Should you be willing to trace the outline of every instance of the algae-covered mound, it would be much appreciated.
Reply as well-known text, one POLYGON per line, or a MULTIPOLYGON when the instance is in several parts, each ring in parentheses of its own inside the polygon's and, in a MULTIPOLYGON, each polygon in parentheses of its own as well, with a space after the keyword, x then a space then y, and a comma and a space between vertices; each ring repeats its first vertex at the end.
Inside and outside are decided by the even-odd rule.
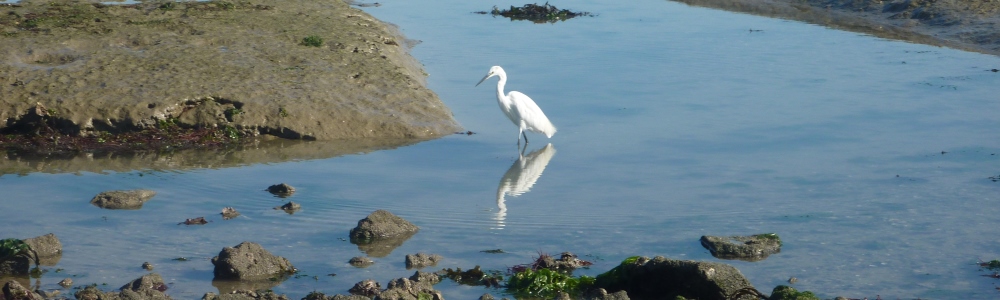
POLYGON ((32 0, 0 5, 0 106, 0 133, 37 132, 39 120, 65 134, 84 135, 142 130, 166 121, 187 128, 234 128, 247 135, 268 134, 287 138, 326 139, 380 137, 419 138, 439 136, 459 129, 449 110, 423 83, 424 73, 406 51, 406 42, 386 25, 339 0, 264 0, 189 2, 153 1, 132 5, 108 5, 87 1, 54 0, 32 0), (304 44, 306 39, 320 43, 304 44))

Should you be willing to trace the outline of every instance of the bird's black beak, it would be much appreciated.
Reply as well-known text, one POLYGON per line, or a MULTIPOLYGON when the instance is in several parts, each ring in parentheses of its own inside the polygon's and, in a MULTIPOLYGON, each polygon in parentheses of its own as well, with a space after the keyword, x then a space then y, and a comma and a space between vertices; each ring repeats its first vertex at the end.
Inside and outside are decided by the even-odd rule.
POLYGON ((490 77, 491 74, 488 74, 482 78, 476 85, 477 86, 483 82, 490 77))

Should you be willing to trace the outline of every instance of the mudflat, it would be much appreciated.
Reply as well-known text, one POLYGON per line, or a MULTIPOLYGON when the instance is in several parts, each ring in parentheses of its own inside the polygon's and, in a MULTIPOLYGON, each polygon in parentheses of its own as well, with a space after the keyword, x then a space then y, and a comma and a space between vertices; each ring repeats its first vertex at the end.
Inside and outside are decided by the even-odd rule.
POLYGON ((0 5, 0 119, 0 132, 10 134, 30 130, 43 122, 63 134, 79 136, 135 131, 166 124, 190 128, 227 128, 249 136, 268 135, 292 139, 399 138, 431 138, 460 130, 449 109, 424 84, 425 72, 407 52, 408 42, 391 27, 340 0, 267 0, 184 2, 163 1, 126 5, 108 5, 87 1, 59 0, 31 1, 0 5))
POLYGON ((982 0, 894 0, 890 1, 872 0, 674 0, 691 5, 802 21, 850 31, 861 32, 884 38, 903 40, 925 44, 959 49, 995 55, 1000 55, 1000 1, 982 0))

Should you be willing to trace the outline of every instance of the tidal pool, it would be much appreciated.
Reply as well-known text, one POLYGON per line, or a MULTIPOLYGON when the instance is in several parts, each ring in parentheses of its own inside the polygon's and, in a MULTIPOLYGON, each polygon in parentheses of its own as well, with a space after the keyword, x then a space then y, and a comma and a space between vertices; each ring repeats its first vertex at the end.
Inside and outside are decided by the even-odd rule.
MULTIPOLYGON (((714 10, 658 0, 551 3, 563 8, 597 14, 552 24, 536 24, 471 13, 523 2, 475 3, 452 1, 390 1, 364 10, 399 27, 408 38, 422 41, 412 50, 430 75, 428 82, 471 135, 456 135, 369 153, 338 152, 315 156, 278 153, 264 163, 209 163, 171 166, 169 154, 123 170, 111 160, 107 171, 43 172, 20 171, 0 176, 0 237, 28 238, 52 232, 61 238, 66 254, 36 283, 53 290, 60 279, 72 276, 78 285, 106 283, 109 291, 145 273, 140 264, 149 261, 171 286, 167 292, 176 299, 191 299, 213 290, 211 257, 247 239, 291 260, 301 273, 272 288, 297 300, 309 292, 345 293, 354 283, 369 278, 383 282, 414 273, 404 266, 404 255, 423 252, 441 254, 445 261, 424 271, 476 267, 498 270, 530 261, 537 253, 573 252, 596 264, 575 274, 598 275, 633 255, 716 261, 697 241, 701 235, 737 235, 776 232, 785 244, 781 252, 759 262, 729 261, 764 293, 796 276, 796 289, 813 291, 823 298, 994 298, 998 281, 976 267, 977 260, 999 259, 1000 183, 989 179, 1000 175, 1000 109, 998 57, 884 39, 796 22, 714 10), (422 227, 420 232, 364 270, 347 265, 348 258, 366 254, 345 240, 357 221, 376 209, 386 209, 422 227), (494 80, 473 86, 495 64, 508 72, 507 88, 531 95, 560 131, 551 139, 529 134, 530 143, 520 159, 515 143, 517 130, 496 107, 494 80), (87 203, 100 190, 148 188, 160 193, 138 211, 103 211, 87 203), (262 190, 281 181, 298 189, 291 198, 276 198, 262 190), (224 222, 217 214, 225 206, 234 206, 244 216, 224 222), (302 210, 290 215, 272 208, 291 200, 302 204, 302 210), (201 227, 176 224, 199 215, 213 221, 201 227), (503 248, 504 254, 482 253, 503 248)), ((436 286, 448 299, 469 299, 502 291, 445 282, 436 286)))

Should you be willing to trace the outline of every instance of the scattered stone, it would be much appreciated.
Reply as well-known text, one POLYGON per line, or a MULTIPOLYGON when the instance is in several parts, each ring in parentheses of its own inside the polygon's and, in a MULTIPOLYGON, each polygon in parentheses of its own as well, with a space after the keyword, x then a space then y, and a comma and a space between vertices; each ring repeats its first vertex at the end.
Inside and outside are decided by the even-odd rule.
POLYGON ((152 300, 157 299, 169 299, 171 298, 164 293, 168 288, 159 274, 154 273, 150 273, 122 286, 120 294, 121 298, 128 299, 148 299, 152 300))
POLYGON ((119 292, 104 292, 96 288, 96 286, 88 286, 81 290, 77 291, 74 295, 76 299, 87 300, 112 299, 133 299, 156 300, 167 300, 172 299, 163 292, 167 290, 167 286, 163 281, 161 276, 155 273, 149 273, 122 286, 119 292))
POLYGON ((288 296, 276 294, 272 291, 268 290, 255 291, 247 290, 236 290, 231 292, 218 295, 211 292, 206 293, 201 299, 204 300, 289 300, 288 296))
POLYGON ((371 279, 367 279, 362 281, 355 284, 349 291, 352 295, 359 295, 369 297, 374 297, 381 292, 381 288, 380 284, 376 281, 371 279))
POLYGON ((284 197, 288 197, 295 193, 295 189, 291 186, 284 183, 279 183, 281 184, 272 185, 267 188, 267 191, 276 196, 284 198, 284 197))
POLYGON ((154 196, 155 196, 156 192, 149 190, 143 190, 135 190, 123 191, 119 190, 103 192, 97 195, 91 200, 91 204, 106 209, 128 209, 132 210, 141 208, 143 204, 154 196))
POLYGON ((551 256, 543 254, 536 260, 533 266, 535 270, 544 268, 556 271, 566 272, 570 272, 578 268, 592 265, 591 262, 579 259, 578 256, 570 252, 562 252, 557 260, 551 256))
POLYGON ((190 218, 185 220, 184 222, 178 223, 178 225, 203 225, 208 223, 208 221, 203 217, 198 217, 196 218, 190 219, 190 218))
POLYGON ((413 224, 385 210, 377 210, 365 218, 358 221, 358 225, 350 231, 350 236, 353 243, 359 243, 368 242, 373 240, 417 232, 420 228, 413 224))
POLYGON ((485 250, 479 251, 483 253, 498 254, 507 253, 501 249, 492 249, 490 250, 485 250))
POLYGON ((711 262, 704 262, 668 259, 660 256, 651 259, 644 257, 632 257, 625 260, 618 266, 609 271, 598 276, 595 287, 617 292, 623 290, 631 297, 643 299, 673 299, 678 296, 690 299, 733 299, 744 300, 757 299, 752 295, 743 295, 731 298, 739 291, 746 288, 753 289, 752 285, 736 268, 726 264, 711 262))
POLYGON ((297 203, 290 201, 289 202, 283 205, 278 207, 274 207, 275 210, 282 210, 289 214, 292 214, 297 211, 301 209, 301 205, 297 203))
POLYGON ((421 268, 429 266, 433 266, 437 264, 442 258, 442 256, 435 254, 416 253, 418 254, 409 254, 405 256, 405 264, 407 269, 417 268, 421 268))
POLYGON ((492 300, 496 299, 491 295, 492 294, 486 293, 484 294, 477 299, 481 300, 492 300))
POLYGON ((412 281, 423 282, 427 283, 431 285, 435 285, 441 281, 441 277, 434 273, 417 271, 408 278, 412 281))
POLYGON ((4 297, 4 299, 11 300, 32 300, 39 299, 37 300, 45 299, 40 295, 30 290, 21 285, 20 283, 15 280, 10 280, 3 285, 2 290, 2 294, 4 297))
POLYGON ((234 209, 236 208, 230 207, 226 207, 222 209, 221 214, 224 220, 229 220, 237 217, 241 214, 239 212, 234 209))
POLYGON ((214 271, 215 279, 256 280, 263 279, 267 279, 273 276, 286 276, 297 271, 287 259, 279 256, 275 256, 256 243, 246 241, 234 247, 226 247, 220 252, 218 256, 212 258, 211 262, 215 266, 214 271))
POLYGON ((597 288, 586 293, 583 297, 584 300, 628 300, 630 299, 627 294, 624 290, 609 294, 605 289, 601 288, 597 288))
POLYGON ((66 278, 58 282, 59 285, 65 288, 68 288, 72 286, 73 284, 73 280, 70 278, 66 278))
POLYGON ((749 261, 757 261, 765 259, 771 254, 780 252, 781 242, 779 237, 773 233, 767 233, 748 236, 732 236, 728 237, 708 236, 702 236, 700 240, 702 245, 709 250, 713 256, 722 259, 735 259, 749 261))
POLYGON ((146 270, 153 270, 154 266, 150 263, 149 262, 145 262, 142 264, 142 268, 146 270))
POLYGON ((424 299, 443 300, 443 296, 440 291, 434 290, 431 284, 423 282, 412 281, 406 278, 398 278, 390 281, 386 290, 378 294, 374 299, 377 300, 383 299, 404 300, 413 300, 424 299))
POLYGON ((353 265, 352 266, 360 268, 364 268, 370 266, 375 262, 369 258, 365 257, 357 256, 359 257, 354 257, 349 260, 349 264, 353 265))
POLYGON ((788 281, 790 284, 794 284, 797 283, 797 278, 795 277, 790 277, 788 280, 788 281))

